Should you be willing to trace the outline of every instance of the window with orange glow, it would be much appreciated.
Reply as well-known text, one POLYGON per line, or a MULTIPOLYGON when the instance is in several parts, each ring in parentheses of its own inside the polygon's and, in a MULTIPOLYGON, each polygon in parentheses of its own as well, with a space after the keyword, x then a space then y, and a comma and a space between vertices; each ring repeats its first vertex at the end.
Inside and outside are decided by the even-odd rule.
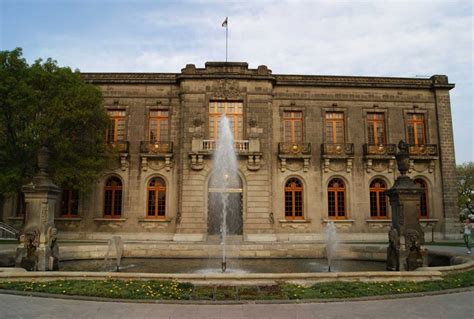
POLYGON ((345 194, 345 184, 341 179, 335 178, 330 181, 328 185, 328 214, 329 218, 334 219, 346 219, 345 194))
POLYGON ((302 183, 299 179, 295 178, 291 178, 286 182, 285 187, 285 219, 304 219, 303 210, 303 187, 302 183))
POLYGON ((106 182, 104 189, 104 217, 120 217, 122 213, 122 183, 119 178, 114 176, 109 178, 106 182))
POLYGON ((214 140, 218 140, 219 124, 219 120, 223 112, 228 118, 234 135, 234 140, 243 140, 243 103, 234 101, 211 101, 209 105, 209 139, 214 140))
POLYGON ((384 113, 368 113, 367 116, 368 143, 368 144, 375 145, 386 144, 385 123, 384 113))
POLYGON ((106 113, 108 113, 111 123, 106 130, 106 143, 113 144, 118 142, 125 141, 125 126, 126 112, 123 110, 110 110, 106 113))
POLYGON ((283 115, 284 140, 285 143, 297 144, 301 144, 303 141, 303 117, 301 111, 285 111, 283 115))
POLYGON ((344 113, 340 112, 327 112, 325 116, 325 143, 332 144, 336 144, 345 143, 344 113))
POLYGON ((155 177, 156 178, 151 179, 147 187, 147 218, 164 218, 166 214, 166 187, 163 179, 155 177))
POLYGON ((426 144, 426 136, 425 123, 424 114, 412 113, 408 113, 407 134, 408 132, 408 143, 412 145, 422 145, 426 144))
POLYGON ((387 210, 386 189, 386 184, 383 180, 379 179, 375 179, 370 185, 370 214, 371 218, 387 218, 387 210))

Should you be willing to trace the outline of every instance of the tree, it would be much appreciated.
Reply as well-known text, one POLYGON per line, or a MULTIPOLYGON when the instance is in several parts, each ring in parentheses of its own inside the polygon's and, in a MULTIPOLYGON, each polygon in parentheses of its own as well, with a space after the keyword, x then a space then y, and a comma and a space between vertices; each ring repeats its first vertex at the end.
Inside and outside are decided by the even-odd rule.
POLYGON ((474 162, 468 162, 457 166, 458 186, 458 203, 461 210, 460 220, 470 215, 474 214, 474 211, 472 205, 474 205, 474 162))
POLYGON ((56 61, 49 58, 45 62, 40 59, 29 65, 22 56, 22 50, 18 48, 12 51, 0 51, 0 197, 18 191, 21 186, 30 181, 36 172, 36 156, 40 146, 47 145, 52 152, 50 170, 54 181, 60 186, 80 190, 87 190, 92 184, 103 169, 107 160, 107 154, 105 146, 105 130, 110 121, 102 105, 102 95, 98 88, 83 81, 78 71, 73 72, 69 67, 59 67, 56 61))

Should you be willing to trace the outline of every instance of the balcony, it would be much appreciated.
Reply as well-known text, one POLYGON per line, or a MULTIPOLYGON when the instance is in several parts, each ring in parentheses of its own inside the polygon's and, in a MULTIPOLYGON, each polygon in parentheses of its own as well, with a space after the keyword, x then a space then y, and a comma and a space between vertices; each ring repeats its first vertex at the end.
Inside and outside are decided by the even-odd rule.
POLYGON ((409 150, 410 158, 425 159, 429 159, 437 157, 438 152, 436 144, 424 144, 422 145, 409 145, 409 150))
POLYGON ((120 167, 122 171, 124 171, 128 168, 128 164, 129 165, 127 160, 129 151, 129 142, 127 141, 116 141, 111 143, 107 143, 106 146, 110 151, 118 153, 120 158, 120 167))
POLYGON ((391 159, 394 158, 395 154, 396 154, 397 150, 396 144, 380 144, 376 145, 372 144, 364 144, 363 147, 363 151, 364 157, 369 158, 391 159))
MULTIPOLYGON (((249 151, 249 140, 234 140, 234 148, 237 154, 238 153, 248 153, 249 151)), ((202 150, 205 152, 213 153, 216 148, 216 141, 214 140, 202 140, 202 150)))
POLYGON ((351 172, 353 164, 354 150, 354 143, 335 143, 333 144, 325 143, 321 145, 321 154, 323 161, 323 168, 325 173, 329 173, 329 170, 336 172, 341 171, 345 169, 347 173, 351 172))
POLYGON ((143 171, 147 171, 149 167, 150 168, 157 170, 164 168, 168 171, 170 171, 172 166, 173 148, 173 142, 169 141, 140 141, 140 147, 141 167, 143 171))
MULTIPOLYGON (((303 166, 302 167, 304 172, 308 171, 309 167, 309 162, 311 158, 311 143, 290 143, 282 142, 278 144, 278 157, 280 160, 280 168, 282 172, 286 171, 290 162, 302 162, 303 166)), ((297 168, 293 168, 292 170, 299 169, 297 168)))
POLYGON ((325 158, 346 158, 353 157, 354 155, 354 144, 352 143, 343 143, 331 144, 325 143, 321 145, 322 157, 325 158))
POLYGON ((141 141, 140 146, 140 152, 144 154, 148 154, 153 155, 162 156, 166 154, 172 154, 173 152, 173 142, 163 141, 141 141))
MULTIPOLYGON (((248 140, 234 140, 234 145, 235 151, 238 156, 244 156, 248 158, 247 169, 254 171, 260 168, 261 151, 260 153, 260 142, 258 138, 251 138, 248 140)), ((192 143, 192 150, 189 155, 191 159, 191 168, 194 170, 200 170, 204 168, 204 157, 212 155, 216 149, 217 144, 215 140, 211 140, 198 138, 193 138, 192 143)))
POLYGON ((381 172, 388 169, 388 173, 392 173, 395 165, 395 155, 397 151, 396 144, 377 144, 379 145, 371 144, 363 144, 363 151, 366 169, 369 174, 373 170, 377 172, 381 172))
POLYGON ((421 144, 419 145, 409 145, 410 165, 409 172, 415 171, 418 172, 422 172, 427 170, 431 174, 434 170, 435 166, 435 160, 438 159, 438 148, 436 144, 421 144))
POLYGON ((128 153, 129 149, 129 142, 127 141, 114 141, 116 142, 107 143, 107 148, 110 150, 115 151, 119 153, 128 153))

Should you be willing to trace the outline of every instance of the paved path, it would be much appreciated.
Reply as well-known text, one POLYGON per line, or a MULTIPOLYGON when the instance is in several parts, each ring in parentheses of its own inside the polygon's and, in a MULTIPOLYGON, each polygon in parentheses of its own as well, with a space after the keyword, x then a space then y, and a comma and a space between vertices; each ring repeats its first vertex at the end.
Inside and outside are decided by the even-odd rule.
POLYGON ((296 318, 348 318, 352 319, 363 318, 401 318, 405 319, 416 318, 445 319, 472 318, 474 303, 474 291, 466 292, 410 298, 381 300, 323 303, 287 304, 257 304, 223 305, 160 304, 126 303, 83 301, 17 296, 0 294, 0 318, 98 318, 178 318, 207 319, 222 318, 229 319, 240 318, 244 319, 255 318, 261 319, 296 318))

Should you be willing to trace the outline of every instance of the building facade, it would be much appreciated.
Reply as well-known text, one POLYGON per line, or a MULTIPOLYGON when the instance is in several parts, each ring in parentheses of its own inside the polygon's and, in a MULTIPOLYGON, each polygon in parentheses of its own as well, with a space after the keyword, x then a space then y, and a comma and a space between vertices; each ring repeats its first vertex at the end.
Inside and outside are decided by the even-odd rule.
MULTIPOLYGON (((63 239, 109 239, 112 233, 121 235, 126 239, 194 242, 209 240, 220 233, 219 222, 222 208, 214 199, 216 193, 227 191, 232 203, 229 233, 250 242, 298 242, 323 240, 325 224, 333 220, 343 240, 386 240, 391 221, 390 205, 385 193, 393 184, 398 174, 395 161, 396 145, 402 139, 410 144, 410 175, 424 191, 420 201, 418 214, 427 239, 456 236, 458 224, 454 150, 449 92, 454 87, 444 75, 435 75, 430 78, 404 78, 294 75, 274 75, 265 65, 251 70, 246 63, 207 62, 204 68, 188 65, 178 73, 82 73, 83 79, 100 87, 104 97, 104 105, 113 122, 106 133, 108 144, 118 152, 119 160, 111 162, 91 193, 85 194, 64 190, 55 222, 63 239), (229 117, 234 135, 240 178, 229 191, 213 187, 213 166, 213 158, 221 112, 229 117)), ((5 203, 4 218, 17 226, 21 224, 21 197, 5 203)))

